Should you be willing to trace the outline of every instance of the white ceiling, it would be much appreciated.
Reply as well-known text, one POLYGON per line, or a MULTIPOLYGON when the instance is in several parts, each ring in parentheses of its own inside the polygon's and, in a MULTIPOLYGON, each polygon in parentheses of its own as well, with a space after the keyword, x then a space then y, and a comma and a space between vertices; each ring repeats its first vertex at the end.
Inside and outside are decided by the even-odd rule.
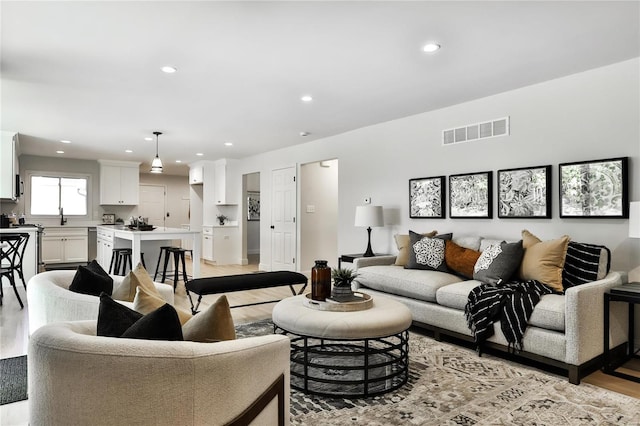
POLYGON ((154 1, 130 2, 45 2, 1 1, 1 129, 20 132, 22 153, 52 156, 61 148, 67 158, 136 160, 144 162, 144 171, 155 153, 155 143, 143 140, 155 130, 160 131, 160 155, 169 174, 187 174, 186 163, 199 159, 240 158, 333 135, 361 127, 451 105, 640 56, 640 2, 490 2, 383 1, 379 2, 176 2, 154 1), (436 54, 421 53, 421 47, 430 40, 443 45, 436 54), (171 76, 159 71, 162 65, 174 65, 179 71, 171 76), (305 104, 299 98, 310 93, 315 101, 305 104), (60 139, 72 140, 72 144, 62 145, 60 139))

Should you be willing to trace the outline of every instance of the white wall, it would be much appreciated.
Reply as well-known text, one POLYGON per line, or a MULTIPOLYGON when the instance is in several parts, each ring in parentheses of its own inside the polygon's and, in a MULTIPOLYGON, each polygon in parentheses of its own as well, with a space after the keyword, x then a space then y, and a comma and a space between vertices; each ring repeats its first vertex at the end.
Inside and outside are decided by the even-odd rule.
MULTIPOLYGON (((299 216, 300 226, 300 253, 299 271, 310 273, 316 259, 323 259, 328 261, 329 266, 337 268, 338 248, 338 187, 339 167, 338 160, 322 161, 323 167, 317 162, 302 165, 300 172, 300 203, 301 207, 299 216)), ((362 233, 361 238, 363 243, 361 251, 366 247, 366 234, 362 233)))
MULTIPOLYGON (((160 185, 165 186, 166 190, 165 203, 166 201, 166 211, 169 215, 165 221, 165 227, 179 228, 182 224, 189 224, 189 193, 190 187, 187 176, 178 176, 172 175, 144 173, 140 175, 140 184, 160 185)), ((137 215, 137 207, 133 211, 134 215, 137 215)))
POLYGON ((362 229, 353 226, 354 211, 364 197, 372 197, 373 204, 385 206, 385 226, 372 232, 372 245, 377 252, 395 252, 392 235, 409 230, 451 232, 517 239, 524 227, 545 240, 567 234, 577 241, 606 244, 613 252, 613 268, 628 271, 640 265, 640 242, 628 239, 628 219, 559 219, 558 214, 558 163, 626 156, 630 157, 630 200, 640 200, 640 162, 639 103, 640 60, 631 60, 450 107, 372 126, 244 159, 238 163, 237 175, 260 171, 262 175, 261 267, 270 266, 271 173, 273 169, 333 158, 340 161, 338 247, 339 253, 359 252, 362 245, 362 229), (504 219, 456 219, 428 220, 408 219, 408 180, 412 178, 552 164, 553 218, 536 220, 504 219), (511 116, 511 136, 445 147, 441 143, 441 130, 505 116, 511 116))

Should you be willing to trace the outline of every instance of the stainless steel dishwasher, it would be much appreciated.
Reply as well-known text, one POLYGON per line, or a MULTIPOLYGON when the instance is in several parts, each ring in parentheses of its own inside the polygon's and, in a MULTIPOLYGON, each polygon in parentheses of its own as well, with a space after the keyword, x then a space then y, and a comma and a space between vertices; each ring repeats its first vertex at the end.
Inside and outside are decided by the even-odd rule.
POLYGON ((97 231, 96 227, 88 227, 88 262, 90 262, 95 259, 96 259, 97 255, 97 231))

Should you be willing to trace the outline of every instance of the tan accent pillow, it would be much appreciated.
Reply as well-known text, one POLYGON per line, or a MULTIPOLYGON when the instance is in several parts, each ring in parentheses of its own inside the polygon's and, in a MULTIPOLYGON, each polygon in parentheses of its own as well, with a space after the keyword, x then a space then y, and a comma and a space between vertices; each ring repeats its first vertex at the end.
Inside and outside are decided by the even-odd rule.
POLYGON ((562 270, 563 270, 570 237, 566 235, 558 239, 545 241, 544 242, 527 230, 523 230, 522 235, 524 254, 520 268, 520 278, 526 280, 535 279, 551 287, 555 290, 561 292, 563 291, 562 278, 562 270))
MULTIPOLYGON (((394 236, 399 253, 396 257, 395 265, 406 266, 409 260, 410 242, 410 238, 408 234, 396 234, 394 236)), ((434 237, 437 233, 436 229, 428 233, 420 234, 424 237, 434 237)))
MULTIPOLYGON (((167 303, 165 300, 158 296, 149 292, 145 287, 138 286, 133 302, 133 309, 138 312, 144 315, 148 314, 163 306, 163 305, 167 303)), ((175 308, 178 314, 178 317, 181 325, 183 325, 192 318, 192 315, 188 312, 181 309, 175 308)))
POLYGON ((224 340, 233 340, 236 338, 235 329, 228 301, 225 295, 222 295, 206 310, 193 316, 182 328, 184 340, 199 342, 212 342, 224 340))
POLYGON ((140 286, 146 289, 149 293, 157 295, 160 298, 162 298, 155 286, 154 282, 141 263, 139 263, 134 270, 130 271, 128 275, 124 278, 122 282, 112 293, 112 298, 118 300, 131 302, 134 300, 136 293, 136 288, 140 286))
POLYGON ((445 243, 445 261, 448 268, 469 279, 473 279, 474 267, 478 259, 482 253, 479 251, 463 247, 453 242, 447 240, 445 243))

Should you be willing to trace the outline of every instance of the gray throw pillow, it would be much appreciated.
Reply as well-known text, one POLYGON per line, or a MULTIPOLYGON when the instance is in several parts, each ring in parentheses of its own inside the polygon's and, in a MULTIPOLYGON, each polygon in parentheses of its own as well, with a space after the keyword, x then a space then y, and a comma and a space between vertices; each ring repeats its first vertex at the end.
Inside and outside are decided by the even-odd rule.
POLYGON ((432 237, 427 237, 409 230, 410 242, 409 258, 405 268, 408 269, 416 269, 435 270, 444 272, 448 272, 445 260, 445 241, 452 239, 452 234, 443 234, 432 237))
POLYGON ((522 244, 522 240, 515 243, 510 243, 504 242, 492 245, 486 248, 478 259, 474 267, 473 279, 492 284, 496 284, 500 281, 508 282, 515 275, 521 263, 524 252, 522 244))

